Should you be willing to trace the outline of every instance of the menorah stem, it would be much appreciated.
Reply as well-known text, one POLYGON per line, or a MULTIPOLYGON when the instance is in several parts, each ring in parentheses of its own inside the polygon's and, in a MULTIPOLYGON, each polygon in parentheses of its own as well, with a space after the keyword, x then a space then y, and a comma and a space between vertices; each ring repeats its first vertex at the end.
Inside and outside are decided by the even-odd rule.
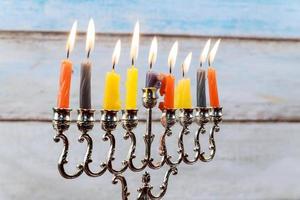
POLYGON ((146 162, 146 165, 153 160, 151 157, 151 147, 154 136, 152 133, 152 107, 153 109, 157 102, 157 98, 156 89, 155 87, 150 87, 148 88, 143 88, 143 103, 144 107, 148 110, 148 114, 146 128, 146 134, 144 135, 145 147, 145 157, 144 162, 146 162))
POLYGON ((148 108, 147 126, 147 128, 146 133, 144 138, 146 147, 145 150, 145 159, 147 162, 148 163, 151 159, 151 147, 154 137, 154 135, 152 133, 152 108, 148 108))

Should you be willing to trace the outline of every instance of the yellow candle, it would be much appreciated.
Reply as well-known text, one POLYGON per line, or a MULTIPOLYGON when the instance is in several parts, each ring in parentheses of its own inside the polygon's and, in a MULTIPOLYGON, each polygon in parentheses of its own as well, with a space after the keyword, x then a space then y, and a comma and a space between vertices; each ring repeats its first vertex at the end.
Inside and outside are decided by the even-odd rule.
POLYGON ((138 86, 138 69, 135 67, 133 66, 127 70, 126 88, 126 98, 125 109, 137 109, 137 104, 138 86))
POLYGON ((118 40, 115 47, 112 57, 112 63, 113 67, 112 71, 106 73, 105 84, 104 93, 103 108, 106 110, 114 110, 116 111, 121 109, 120 92, 120 75, 115 72, 115 65, 118 63, 121 49, 121 42, 122 41, 118 40))
POLYGON ((118 74, 113 70, 111 71, 106 73, 105 84, 105 90, 104 95, 103 108, 106 110, 119 110, 121 109, 120 94, 120 75, 118 74))
POLYGON ((184 108, 192 108, 192 99, 191 94, 190 79, 188 78, 182 78, 178 83, 178 84, 175 91, 175 107, 179 109, 184 108))
POLYGON ((138 55, 139 39, 139 23, 138 21, 135 25, 132 39, 130 55, 132 63, 132 67, 127 70, 126 87, 126 94, 125 105, 125 109, 137 109, 137 105, 138 85, 138 70, 134 65, 135 60, 136 60, 138 55))
POLYGON ((192 53, 189 53, 184 62, 182 66, 182 71, 183 77, 178 83, 176 87, 175 94, 175 107, 179 109, 187 109, 192 108, 192 100, 191 91, 190 80, 189 78, 185 78, 185 74, 186 74, 189 68, 192 56, 192 53))

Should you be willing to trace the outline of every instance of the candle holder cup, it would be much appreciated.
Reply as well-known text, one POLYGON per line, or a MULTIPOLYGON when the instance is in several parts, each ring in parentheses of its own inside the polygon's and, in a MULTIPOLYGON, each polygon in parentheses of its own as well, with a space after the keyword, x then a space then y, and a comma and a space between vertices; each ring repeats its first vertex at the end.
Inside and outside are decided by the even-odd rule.
POLYGON ((112 131, 116 129, 118 121, 117 115, 118 113, 118 111, 112 110, 101 110, 100 113, 101 117, 100 118, 101 128, 105 131, 112 131))
POLYGON ((71 122, 70 115, 71 109, 67 108, 53 108, 53 118, 52 122, 53 126, 54 129, 59 132, 63 132, 69 129, 70 124, 71 122))
POLYGON ((77 124, 78 129, 83 132, 87 132, 93 129, 95 120, 94 117, 95 110, 91 109, 78 109, 78 113, 77 124))
POLYGON ((128 190, 127 182, 124 173, 128 170, 135 172, 143 171, 147 168, 157 170, 166 165, 168 168, 158 194, 154 194, 153 187, 150 183, 151 178, 149 173, 145 172, 142 177, 142 185, 138 190, 139 193, 137 199, 141 200, 156 199, 162 199, 167 191, 170 175, 176 175, 178 172, 177 166, 183 163, 191 165, 199 161, 208 162, 214 158, 216 150, 214 134, 220 130, 219 124, 222 120, 222 108, 207 108, 207 107, 191 109, 167 109, 163 111, 161 118, 161 124, 164 128, 164 132, 160 134, 159 155, 159 160, 155 161, 152 154, 153 150, 152 145, 155 135, 152 131, 153 124, 152 117, 152 109, 156 106, 157 102, 156 88, 143 88, 143 94, 142 98, 143 106, 147 109, 146 128, 144 136, 145 151, 143 160, 137 161, 135 153, 137 149, 137 141, 134 131, 140 123, 137 116, 139 110, 122 110, 122 115, 119 122, 118 116, 118 111, 108 110, 100 110, 100 127, 104 131, 103 140, 109 142, 110 146, 106 160, 99 164, 99 169, 95 172, 90 169, 90 164, 92 163, 93 141, 89 133, 94 127, 95 123, 95 110, 91 109, 78 109, 77 127, 81 134, 79 138, 79 142, 86 141, 87 147, 83 162, 78 165, 75 172, 71 173, 66 172, 65 167, 67 160, 69 145, 68 137, 64 134, 69 128, 71 124, 71 119, 70 117, 71 109, 54 108, 53 127, 57 133, 54 138, 55 142, 63 141, 63 150, 58 162, 58 170, 63 177, 69 179, 73 179, 78 177, 84 173, 91 177, 97 177, 101 176, 108 171, 113 176, 112 181, 113 184, 121 183, 122 189, 122 199, 127 200, 130 194, 128 190), (119 123, 124 130, 124 139, 130 140, 131 144, 127 156, 122 162, 122 166, 117 170, 114 165, 114 154, 116 150, 116 142, 114 134, 119 123), (174 131, 172 129, 176 123, 180 124, 181 130, 178 134, 178 157, 174 158, 168 153, 168 149, 166 143, 167 138, 172 136, 174 131), (184 141, 184 136, 190 133, 189 129, 194 123, 197 127, 197 131, 194 136, 194 153, 193 157, 189 157, 185 150, 184 141), (209 132, 209 151, 208 155, 201 150, 200 135, 206 133, 206 125, 212 122, 212 126, 209 132))
POLYGON ((138 123, 138 119, 137 114, 138 110, 122 110, 122 117, 121 119, 123 128, 128 131, 131 131, 137 127, 138 123))

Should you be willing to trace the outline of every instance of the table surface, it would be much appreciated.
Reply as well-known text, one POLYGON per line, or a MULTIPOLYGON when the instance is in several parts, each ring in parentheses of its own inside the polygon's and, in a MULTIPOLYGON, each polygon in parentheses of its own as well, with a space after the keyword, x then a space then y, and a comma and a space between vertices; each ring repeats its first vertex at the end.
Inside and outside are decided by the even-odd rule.
MULTIPOLYGON (((300 198, 299 183, 300 171, 298 165, 300 161, 299 157, 300 151, 298 147, 300 139, 299 132, 299 124, 282 123, 272 124, 240 124, 222 123, 220 134, 216 134, 217 152, 215 159, 209 163, 199 163, 191 166, 183 164, 180 165, 178 175, 170 177, 170 181, 168 191, 164 199, 246 199, 296 199, 300 198)), ((120 199, 120 185, 111 185, 112 176, 108 173, 95 179, 83 175, 77 179, 71 180, 65 180, 59 174, 56 167, 56 163, 62 147, 61 143, 56 145, 52 140, 54 133, 50 123, 14 123, 2 122, 0 126, 2 138, 0 142, 0 178, 0 199, 45 199, 49 200, 60 199, 95 199, 95 197, 102 199, 120 199)), ((74 123, 69 133, 71 144, 68 171, 74 171, 76 164, 82 161, 86 145, 76 142, 76 127, 74 123)), ((100 140, 102 133, 97 125, 91 134, 95 140, 95 147, 93 157, 94 162, 93 169, 98 169, 99 163, 105 159, 105 155, 108 150, 108 144, 100 140)), ((136 189, 141 185, 141 173, 125 172, 131 194, 130 199, 134 199, 137 195, 136 189)), ((121 139, 121 134, 117 134, 116 167, 125 157, 130 144, 121 139)), ((167 168, 156 171, 149 170, 152 176, 151 183, 157 190, 163 179, 164 174, 167 168)), ((169 141, 168 146, 171 154, 175 156, 176 134, 169 141)), ((141 159, 144 148, 141 142, 137 145, 137 160, 141 159)), ((158 156, 156 148, 159 133, 157 130, 154 145, 153 154, 158 156)), ((207 151, 206 137, 201 137, 201 142, 207 151)), ((137 140, 142 141, 142 136, 137 130, 137 140)), ((160 129, 159 125, 155 123, 154 130, 160 129)), ((192 152, 190 147, 188 152, 192 152)))

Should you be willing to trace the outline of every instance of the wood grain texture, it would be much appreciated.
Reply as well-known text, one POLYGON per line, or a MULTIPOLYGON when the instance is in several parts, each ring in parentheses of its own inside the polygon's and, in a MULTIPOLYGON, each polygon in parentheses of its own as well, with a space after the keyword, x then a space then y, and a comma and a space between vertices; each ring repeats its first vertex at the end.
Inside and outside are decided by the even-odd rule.
MULTIPOLYGON (((300 92, 297 88, 300 84, 298 63, 300 56, 300 42, 286 42, 242 40, 227 39, 222 42, 214 65, 218 71, 218 76, 220 99, 221 104, 224 108, 224 118, 242 120, 246 119, 259 120, 300 120, 300 92)), ((0 39, 0 82, 1 86, 0 95, 1 102, 0 107, 0 119, 10 119, 14 118, 23 119, 51 119, 52 113, 51 109, 56 103, 56 98, 58 87, 59 68, 61 59, 65 57, 64 47, 67 35, 39 33, 25 34, 2 33, 0 39)), ((94 108, 100 109, 102 105, 105 72, 111 69, 111 56, 115 42, 120 37, 123 41, 120 62, 116 69, 122 76, 120 85, 125 85, 125 78, 126 70, 130 64, 129 54, 130 38, 126 36, 110 35, 98 35, 95 50, 91 55, 93 64, 92 75, 92 104, 94 108)), ((180 75, 180 66, 189 51, 193 51, 193 58, 190 70, 187 76, 191 76, 194 106, 196 102, 196 71, 199 64, 198 57, 205 42, 202 38, 159 37, 159 52, 157 64, 152 68, 156 71, 167 72, 167 56, 173 42, 179 39, 179 53, 174 73, 178 79, 180 75)), ((79 36, 74 51, 71 57, 74 63, 74 69, 71 93, 71 104, 74 109, 78 108, 79 78, 79 69, 81 61, 85 58, 84 46, 85 36, 79 36)), ((145 37, 141 38, 140 52, 136 65, 139 69, 139 88, 143 88, 147 69, 147 57, 152 37, 145 37)), ((121 87, 123 101, 125 97, 125 88, 121 87)), ((145 109, 141 109, 140 114, 143 119, 145 109)), ((155 118, 159 118, 160 113, 156 112, 155 118)), ((141 108, 141 100, 138 107, 141 108)))
POLYGON ((12 30, 68 30, 75 19, 79 19, 79 29, 85 31, 89 18, 94 17, 96 24, 96 30, 104 32, 131 32, 136 19, 140 21, 143 32, 198 34, 204 34, 213 35, 217 34, 228 35, 245 35, 287 37, 299 37, 300 29, 298 21, 299 17, 300 5, 298 1, 292 0, 237 0, 233 1, 227 0, 204 0, 200 1, 196 0, 191 0, 187 1, 181 0, 150 1, 144 0, 137 1, 123 0, 114 1, 96 0, 83 1, 81 0, 70 0, 66 1, 52 0, 28 0, 24 1, 14 0, 5 0, 0 2, 0 6, 3 10, 0 13, 0 25, 1 29, 12 30), (63 8, 64 12, 60 12, 59 8, 63 8))
MULTIPOLYGON (((221 133, 216 135, 217 155, 211 163, 199 163, 193 166, 181 165, 177 176, 171 177, 168 193, 165 198, 175 200, 186 199, 190 200, 207 199, 300 199, 299 183, 300 171, 298 167, 300 163, 299 154, 300 137, 299 132, 300 125, 280 123, 276 124, 250 124, 244 125, 223 123, 221 133)), ((111 175, 107 174, 102 177, 93 179, 85 176, 72 180, 65 180, 59 176, 56 166, 57 159, 62 147, 61 144, 55 144, 52 139, 54 133, 50 123, 7 123, 1 122, 0 127, 2 139, 0 141, 0 198, 17 200, 26 199, 43 199, 47 200, 62 199, 93 199, 97 197, 101 199, 120 199, 120 188, 111 184, 111 175)), ((85 144, 78 143, 75 139, 79 136, 74 123, 68 134, 71 139, 71 147, 68 170, 72 171, 78 162, 83 159, 85 144)), ((106 143, 100 140, 101 135, 100 127, 96 126, 92 133, 95 140, 95 148, 93 156, 94 162, 93 169, 97 169, 98 163, 104 160, 108 147, 106 143)), ((117 140, 116 165, 121 162, 126 155, 129 144, 123 140, 121 134, 116 134, 117 140)), ((124 173, 128 178, 129 189, 132 194, 130 198, 136 197, 136 189, 140 184, 140 173, 124 173)), ((158 172, 150 170, 153 177, 151 182, 157 188, 161 183, 165 168, 158 172)), ((171 154, 175 155, 176 135, 167 141, 171 154)), ((141 158, 144 149, 142 143, 138 143, 137 150, 137 161, 141 158)), ((153 147, 158 147, 159 132, 157 131, 153 147)), ((137 134, 137 140, 142 141, 142 134, 137 134)), ((153 130, 161 130, 161 127, 156 124, 153 130)), ((154 149, 153 154, 158 155, 158 151, 154 149)), ((192 143, 189 137, 186 143, 192 143)), ((200 141, 205 144, 204 137, 200 141)), ((192 148, 186 148, 191 153, 192 148)), ((208 145, 204 145, 205 151, 208 145)), ((140 127, 139 132, 144 128, 140 127)))

